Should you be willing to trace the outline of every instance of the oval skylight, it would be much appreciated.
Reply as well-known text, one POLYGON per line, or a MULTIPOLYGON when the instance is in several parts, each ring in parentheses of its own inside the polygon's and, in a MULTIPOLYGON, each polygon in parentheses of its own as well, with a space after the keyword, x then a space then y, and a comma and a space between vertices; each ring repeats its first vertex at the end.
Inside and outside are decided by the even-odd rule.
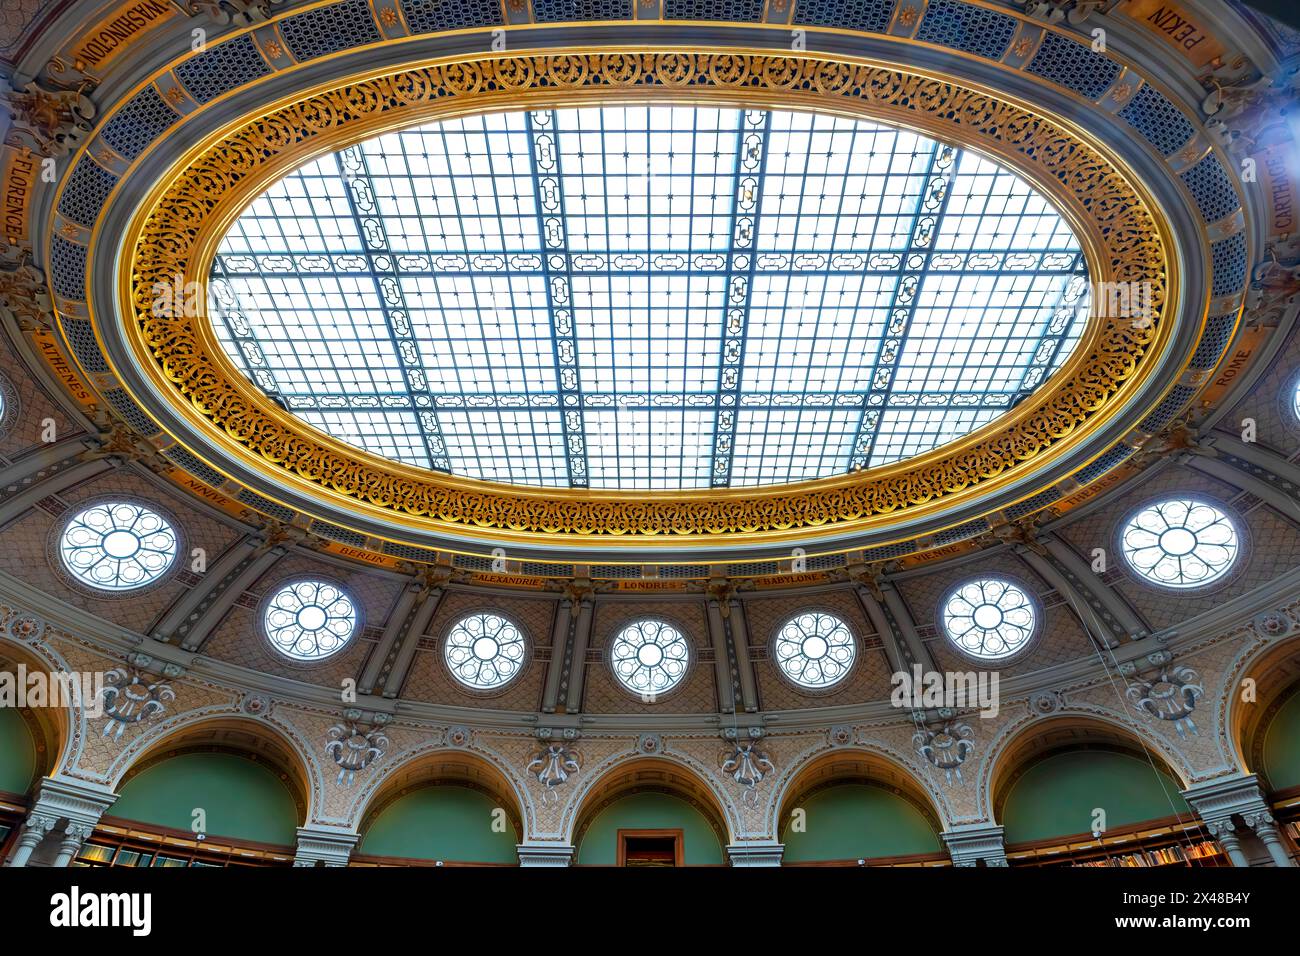
POLYGON ((824 477, 907 458, 958 438, 1010 409, 1061 364, 1080 338, 1088 305, 1086 266, 1077 240, 1053 206, 1019 177, 972 152, 880 124, 803 113, 666 106, 614 106, 464 117, 382 136, 314 161, 285 177, 256 199, 225 236, 213 266, 211 314, 218 338, 239 368, 286 409, 341 440, 393 460, 477 478, 556 487, 667 489, 760 485, 824 477))

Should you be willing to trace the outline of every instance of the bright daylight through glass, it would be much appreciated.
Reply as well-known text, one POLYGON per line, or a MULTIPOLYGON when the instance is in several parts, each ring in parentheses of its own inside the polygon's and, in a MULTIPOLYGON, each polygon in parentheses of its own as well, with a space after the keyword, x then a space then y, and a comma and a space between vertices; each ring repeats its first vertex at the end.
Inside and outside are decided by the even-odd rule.
POLYGON ((1080 337, 1088 303, 1085 265, 1076 238, 1052 206, 1020 178, 973 153, 879 124, 809 114, 677 107, 613 106, 463 118, 385 135, 305 165, 256 199, 226 236, 213 267, 213 321, 219 338, 240 369, 286 409, 353 446, 402 462, 461 475, 535 485, 667 489, 756 485, 822 477, 908 458, 957 438, 1009 410, 1066 358, 1080 337))

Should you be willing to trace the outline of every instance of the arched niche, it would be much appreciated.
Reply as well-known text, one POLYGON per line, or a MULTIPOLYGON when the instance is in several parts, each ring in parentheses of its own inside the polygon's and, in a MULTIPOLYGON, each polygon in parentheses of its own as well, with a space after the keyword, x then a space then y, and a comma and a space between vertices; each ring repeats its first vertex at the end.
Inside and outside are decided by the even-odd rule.
POLYGON ((354 861, 415 865, 441 863, 507 865, 517 863, 517 846, 523 839, 522 813, 512 785, 495 766, 475 754, 460 750, 426 754, 394 770, 366 804, 359 830, 361 837, 354 861))
POLYGON ((838 750, 820 755, 795 774, 781 803, 778 832, 784 846, 783 863, 790 865, 878 863, 901 864, 936 862, 947 859, 940 836, 942 829, 939 814, 922 785, 912 774, 883 755, 866 751, 838 750))
POLYGON ((576 864, 614 866, 645 858, 667 863, 665 853, 674 853, 673 865, 725 865, 728 836, 725 813, 707 783, 689 768, 665 759, 648 758, 625 763, 611 769, 587 791, 577 814, 573 838, 576 864))
POLYGON ((36 720, 29 712, 25 714, 12 707, 0 707, 0 796, 26 796, 38 774, 44 754, 38 751, 38 746, 44 751, 43 743, 38 745, 37 736, 28 722, 36 720))
POLYGON ((1090 834, 1098 824, 1111 834, 1138 825, 1175 819, 1186 823, 1196 816, 1180 794, 1186 783, 1172 766, 1134 734, 1104 721, 1067 716, 1032 725, 1003 748, 991 780, 994 818, 1004 829, 1004 842, 1010 847, 1090 834))
POLYGON ((1270 712, 1261 723, 1261 732, 1258 736, 1252 761, 1263 787, 1274 796, 1300 796, 1300 680, 1278 695, 1269 708, 1270 712))
MULTIPOLYGON (((15 707, 6 704, 0 710, 6 716, 0 723, 0 791, 16 795, 27 795, 37 779, 52 773, 57 769, 71 740, 71 726, 80 723, 80 714, 62 706, 15 707), (17 787, 29 769, 26 786, 17 787)), ((8 674, 14 688, 24 675, 40 674, 47 675, 56 671, 66 672, 66 668, 53 661, 46 661, 26 652, 25 648, 0 641, 0 673, 8 674)))
POLYGON ((265 723, 236 718, 221 718, 190 725, 160 740, 133 761, 117 783, 118 800, 110 807, 105 821, 192 832, 195 809, 204 811, 205 832, 212 836, 277 847, 293 847, 297 828, 307 820, 309 777, 294 748, 265 723))
POLYGON ((1230 739, 1239 755, 1244 770, 1257 774, 1261 788, 1272 795, 1300 793, 1300 643, 1300 634, 1268 648, 1242 671, 1240 680, 1226 687, 1230 739))

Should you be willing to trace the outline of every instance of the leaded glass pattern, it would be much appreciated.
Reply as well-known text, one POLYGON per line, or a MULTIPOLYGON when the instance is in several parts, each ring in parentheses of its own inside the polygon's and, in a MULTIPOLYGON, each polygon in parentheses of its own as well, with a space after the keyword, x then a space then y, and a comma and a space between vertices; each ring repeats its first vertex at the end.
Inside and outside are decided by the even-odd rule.
POLYGON ((671 624, 657 620, 641 620, 625 626, 613 639, 610 652, 610 660, 616 678, 625 688, 645 698, 652 698, 673 689, 684 677, 690 661, 689 646, 683 634, 671 624))
POLYGON ((444 643, 444 660, 450 672, 460 683, 477 690, 494 690, 503 686, 517 675, 525 659, 526 649, 524 636, 512 622, 496 614, 481 611, 461 619, 450 630, 444 643))
POLYGON ((213 266, 211 312, 217 336, 237 366, 276 401, 316 428, 388 459, 456 474, 538 486, 658 489, 752 486, 824 477, 897 461, 946 443, 1008 411, 1057 369, 1078 342, 1089 310, 1086 267, 1077 239, 1050 203, 1016 175, 983 157, 899 128, 858 120, 797 112, 630 105, 475 115, 390 133, 305 164, 258 196, 227 233, 213 266))
POLYGON ((1126 561, 1138 576, 1151 583, 1170 588, 1192 588, 1210 584, 1224 577, 1236 562, 1240 548, 1239 533, 1231 518, 1218 507, 1204 500, 1177 498, 1152 503, 1136 512, 1125 524, 1121 533, 1121 546, 1126 561))
POLYGON ((856 657, 856 646, 853 636, 846 623, 834 615, 819 611, 807 611, 786 622, 778 631, 773 642, 773 658, 783 674, 797 685, 810 689, 822 689, 835 685, 847 675, 856 657))
POLYGON ((1019 583, 1003 578, 989 577, 967 581, 951 591, 941 605, 941 621, 945 634, 960 650, 971 656, 990 661, 1005 659, 1021 651, 1033 636, 1037 625, 1038 612, 1034 601, 1019 583))
POLYGON ((358 619, 357 609, 351 597, 338 586, 318 579, 301 579, 284 584, 273 593, 265 604, 262 617, 265 633, 272 646, 285 655, 300 662, 317 662, 338 653, 348 644, 357 629, 358 619))
POLYGON ((164 517, 148 507, 129 501, 105 501, 94 503, 73 514, 65 524, 59 536, 58 549, 64 568, 78 581, 98 590, 121 592, 141 588, 156 581, 169 570, 176 558, 178 546, 176 530, 164 517))

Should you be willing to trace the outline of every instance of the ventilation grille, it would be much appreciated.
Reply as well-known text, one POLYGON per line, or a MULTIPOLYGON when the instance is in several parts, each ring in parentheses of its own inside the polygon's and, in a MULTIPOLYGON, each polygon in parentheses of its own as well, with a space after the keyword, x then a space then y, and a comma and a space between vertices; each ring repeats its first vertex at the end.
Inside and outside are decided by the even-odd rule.
POLYGON ((999 59, 1005 51, 1015 31, 1017 21, 1010 17, 994 11, 951 0, 934 0, 928 8, 916 38, 921 41, 944 45, 992 59, 999 59))
POLYGON ((51 243, 51 280, 55 293, 62 298, 76 300, 85 300, 85 291, 86 247, 69 242, 58 236, 54 236, 51 243))
POLYGON ((1154 434, 1164 428, 1187 404, 1196 391, 1194 387, 1183 385, 1176 385, 1161 402, 1138 426, 1143 431, 1154 434))
POLYGON ((933 540, 934 545, 940 546, 968 539, 989 530, 989 525, 986 519, 981 518, 973 520, 952 528, 936 533, 933 540))
POLYGON ((246 35, 221 44, 206 52, 193 57, 176 67, 174 73, 192 97, 200 103, 205 103, 237 87, 264 77, 271 71, 250 37, 246 35))
POLYGON ((728 565, 728 573, 734 576, 753 576, 768 575, 780 573, 781 569, 779 563, 775 561, 756 561, 728 565))
POLYGON ((1244 234, 1240 233, 1211 244, 1213 274, 1212 295, 1216 297, 1238 291, 1244 286, 1246 275, 1246 242, 1244 234))
POLYGON ((1158 151, 1167 156, 1181 148, 1194 135, 1194 128, 1182 112, 1169 101, 1162 93, 1150 86, 1144 86, 1118 114, 1122 118, 1151 142, 1158 151))
POLYGON ((1062 494, 1057 488, 1053 487, 1029 498, 1010 506, 1003 511, 1008 520, 1013 521, 1042 509, 1061 498, 1062 494))
POLYGON ((1029 72, 1072 90, 1090 100, 1098 100, 1113 83, 1119 72, 1119 66, 1105 57, 1080 44, 1054 33, 1046 33, 1039 49, 1027 67, 1029 72))
POLYGON ((591 578, 612 579, 636 579, 641 577, 640 567, 635 565, 593 565, 590 569, 591 578))
POLYGON ((149 436, 157 434, 160 429, 140 408, 123 389, 112 389, 104 392, 104 397, 117 413, 133 430, 142 435, 149 436))
POLYGON ((403 0, 407 23, 413 33, 422 33, 500 25, 502 21, 501 7, 497 0, 403 0))
POLYGON ((93 329, 89 322, 77 319, 64 319, 63 327, 73 352, 85 370, 91 373, 106 373, 110 370, 94 336, 93 329))
POLYGON ((386 555, 410 561, 428 563, 436 563, 437 551, 391 542, 387 542, 383 545, 382 552, 386 555))
POLYGON ((1204 220, 1208 223, 1216 222, 1240 207, 1239 199, 1226 170, 1215 155, 1210 154, 1182 174, 1180 178, 1190 191, 1204 220))
POLYGON ((865 562, 872 562, 897 558, 914 553, 917 549, 917 544, 915 540, 864 549, 863 554, 865 562))
POLYGON ((479 556, 461 555, 456 555, 453 560, 453 565, 455 568, 478 572, 487 572, 491 571, 494 563, 493 559, 479 556))
POLYGON ((314 520, 310 526, 311 532, 323 537, 357 548, 364 547, 366 540, 365 535, 321 520, 314 520))
POLYGON ((146 87, 123 107, 103 129, 100 137, 116 152, 129 160, 133 160, 180 118, 165 104, 154 88, 146 87))
POLYGON ((369 5, 365 0, 344 0, 344 2, 310 11, 288 18, 279 25, 280 33, 298 60, 308 60, 339 51, 379 41, 381 37, 370 14, 369 5))
POLYGON ((86 155, 77 164, 64 189, 57 210, 65 217, 84 226, 93 226, 107 197, 117 182, 117 177, 106 171, 86 155))
POLYGON ((824 555, 812 557, 806 560, 806 567, 808 571, 825 571, 844 567, 846 564, 846 557, 842 554, 835 554, 833 555, 824 555))
POLYGON ((1075 474, 1075 479, 1081 484, 1088 484, 1100 477, 1130 457, 1134 452, 1133 448, 1124 444, 1120 444, 1105 453, 1096 460, 1075 474))
POLYGON ((247 505, 264 514, 284 522, 291 521, 296 514, 293 510, 270 500, 249 489, 242 489, 236 497, 242 503, 247 505))
POLYGON ((223 475, 203 462, 190 452, 182 447, 175 446, 164 451, 165 456, 187 472, 209 485, 216 487, 223 486, 225 479, 223 475))
POLYGON ((1217 365, 1229 342, 1236 322, 1236 313, 1230 313, 1208 318, 1199 343, 1189 365, 1194 369, 1209 370, 1217 365))
POLYGON ((557 22, 584 22, 604 20, 633 20, 632 0, 534 0, 533 7, 535 20, 542 23, 557 22))
POLYGON ((573 573, 573 566, 566 564, 552 564, 540 562, 521 562, 520 567, 521 573, 529 576, 552 577, 571 577, 573 573))
POLYGON ((887 28, 893 15, 896 0, 824 0, 806 0, 799 4, 793 22, 809 25, 845 28, 868 32, 883 33, 887 28))
POLYGON ((667 579, 683 579, 706 578, 710 576, 710 570, 708 565, 698 564, 688 564, 686 565, 660 565, 659 570, 659 577, 667 579))
POLYGON ((757 22, 762 18, 763 0, 664 0, 664 18, 670 20, 704 20, 746 22, 757 22))

